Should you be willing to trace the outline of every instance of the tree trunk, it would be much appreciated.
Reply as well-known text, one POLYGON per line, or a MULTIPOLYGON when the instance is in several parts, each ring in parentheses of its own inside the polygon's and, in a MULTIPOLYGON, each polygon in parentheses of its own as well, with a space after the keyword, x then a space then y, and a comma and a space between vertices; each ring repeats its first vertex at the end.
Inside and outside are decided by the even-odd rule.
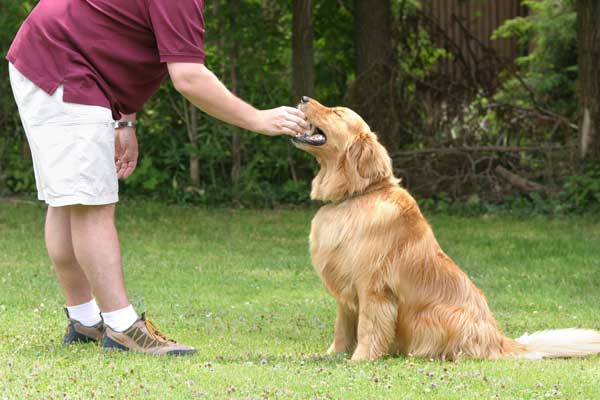
MULTIPOLYGON (((238 183, 240 177, 241 167, 241 141, 239 129, 234 128, 232 139, 232 145, 231 149, 232 155, 231 179, 234 184, 238 183)), ((239 91, 238 69, 239 57, 239 50, 238 41, 233 40, 230 57, 231 66, 230 67, 230 71, 231 89, 233 93, 237 95, 239 91)), ((233 12, 231 15, 231 28, 235 27, 237 23, 237 13, 233 12)), ((231 5, 234 11, 239 7, 239 0, 231 0, 231 5)))
MULTIPOLYGON (((188 107, 189 113, 189 119, 188 134, 190 142, 194 150, 197 150, 198 144, 198 109, 191 103, 186 101, 188 107)), ((190 156, 189 164, 190 172, 190 178, 193 185, 197 187, 200 183, 199 158, 196 153, 191 155, 190 156)))
POLYGON ((400 144, 396 134, 399 127, 395 110, 396 97, 392 74, 394 57, 391 30, 391 0, 380 0, 376 2, 368 0, 354 0, 355 14, 355 64, 356 80, 350 90, 347 98, 348 102, 367 122, 380 138, 389 150, 396 150, 400 144))
MULTIPOLYGON (((357 78, 370 73, 373 68, 378 65, 383 65, 389 68, 391 61, 391 18, 390 20, 391 9, 390 0, 379 0, 376 2, 369 0, 354 0, 355 14, 355 39, 356 53, 355 66, 357 78)), ((381 79, 381 82, 387 83, 387 80, 381 79)), ((388 74, 385 78, 390 78, 388 69, 388 74)))
POLYGON ((193 153, 189 155, 189 173, 191 182, 193 186, 199 186, 200 182, 199 159, 197 155, 198 141, 198 127, 199 115, 198 110, 195 106, 182 96, 180 96, 177 100, 169 93, 167 97, 171 103, 172 109, 184 122, 189 142, 193 149, 193 153))
POLYGON ((307 96, 312 97, 314 94, 314 62, 313 43, 314 37, 312 19, 313 0, 293 0, 293 23, 292 38, 293 60, 293 77, 292 104, 299 102, 302 96, 307 96))
POLYGON ((560 188, 552 187, 543 185, 539 183, 531 181, 519 175, 514 173, 499 165, 495 169, 497 174, 508 182, 514 187, 525 193, 543 193, 547 195, 554 195, 560 192, 560 188))
POLYGON ((596 0, 577 0, 578 35, 577 39, 578 45, 578 68, 579 72, 578 89, 579 102, 581 110, 580 137, 580 154, 582 158, 587 158, 600 162, 600 68, 599 64, 600 60, 600 2, 596 0))

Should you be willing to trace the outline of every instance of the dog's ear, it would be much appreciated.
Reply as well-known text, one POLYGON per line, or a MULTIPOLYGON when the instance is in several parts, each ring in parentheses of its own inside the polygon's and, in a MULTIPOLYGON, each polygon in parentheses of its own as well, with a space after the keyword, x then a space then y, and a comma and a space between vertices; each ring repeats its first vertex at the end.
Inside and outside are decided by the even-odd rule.
POLYGON ((349 147, 346 154, 346 165, 350 189, 350 193, 355 193, 363 190, 372 183, 377 181, 385 177, 392 175, 392 167, 390 158, 385 149, 377 140, 373 133, 367 132, 358 135, 355 140, 349 147))

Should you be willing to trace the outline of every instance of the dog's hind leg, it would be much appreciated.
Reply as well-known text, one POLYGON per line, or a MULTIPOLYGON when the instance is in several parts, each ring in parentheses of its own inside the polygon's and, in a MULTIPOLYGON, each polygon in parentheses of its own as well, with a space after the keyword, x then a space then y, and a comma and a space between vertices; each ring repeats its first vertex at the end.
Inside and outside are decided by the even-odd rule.
POLYGON ((388 354, 395 339, 395 328, 398 312, 398 306, 388 293, 383 293, 371 293, 359 299, 358 340, 357 347, 352 357, 351 361, 374 360, 388 354))
POLYGON ((356 345, 357 329, 357 323, 358 319, 357 310, 351 306, 338 301, 337 306, 337 314, 335 326, 334 339, 327 352, 328 354, 349 352, 353 350, 356 345))

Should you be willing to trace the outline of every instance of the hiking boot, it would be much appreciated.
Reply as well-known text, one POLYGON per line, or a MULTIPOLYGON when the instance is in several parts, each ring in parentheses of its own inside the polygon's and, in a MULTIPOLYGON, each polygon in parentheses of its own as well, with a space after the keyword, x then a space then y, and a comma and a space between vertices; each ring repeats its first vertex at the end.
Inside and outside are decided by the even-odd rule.
POLYGON ((146 353, 157 355, 184 355, 193 354, 197 351, 192 347, 178 343, 169 339, 156 328, 150 321, 145 318, 145 313, 143 313, 140 318, 129 328, 122 332, 116 332, 106 325, 102 341, 102 347, 106 349, 113 349, 146 353))
POLYGON ((104 326, 102 321, 92 326, 85 326, 80 322, 70 317, 67 309, 65 307, 65 311, 68 319, 68 324, 66 332, 63 339, 63 344, 95 342, 99 341, 102 337, 104 332, 104 326))

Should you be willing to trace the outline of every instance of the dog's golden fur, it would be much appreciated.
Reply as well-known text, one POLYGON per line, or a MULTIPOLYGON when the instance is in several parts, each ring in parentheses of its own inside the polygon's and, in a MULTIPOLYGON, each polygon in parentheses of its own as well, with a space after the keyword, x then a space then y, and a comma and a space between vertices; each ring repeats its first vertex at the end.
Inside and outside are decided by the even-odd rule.
POLYGON ((327 143, 321 147, 296 142, 296 146, 314 155, 321 167, 313 181, 311 197, 328 203, 319 209, 312 222, 310 237, 310 249, 313 265, 328 290, 337 300, 337 314, 334 339, 328 352, 353 352, 352 361, 376 359, 386 354, 395 353, 441 359, 454 359, 461 357, 491 359, 527 352, 527 347, 503 335, 491 313, 484 295, 458 266, 441 249, 430 227, 412 196, 400 186, 393 173, 390 157, 366 123, 354 112, 345 108, 327 108, 311 100, 299 106, 305 113, 310 123, 322 130, 327 135, 327 143))

